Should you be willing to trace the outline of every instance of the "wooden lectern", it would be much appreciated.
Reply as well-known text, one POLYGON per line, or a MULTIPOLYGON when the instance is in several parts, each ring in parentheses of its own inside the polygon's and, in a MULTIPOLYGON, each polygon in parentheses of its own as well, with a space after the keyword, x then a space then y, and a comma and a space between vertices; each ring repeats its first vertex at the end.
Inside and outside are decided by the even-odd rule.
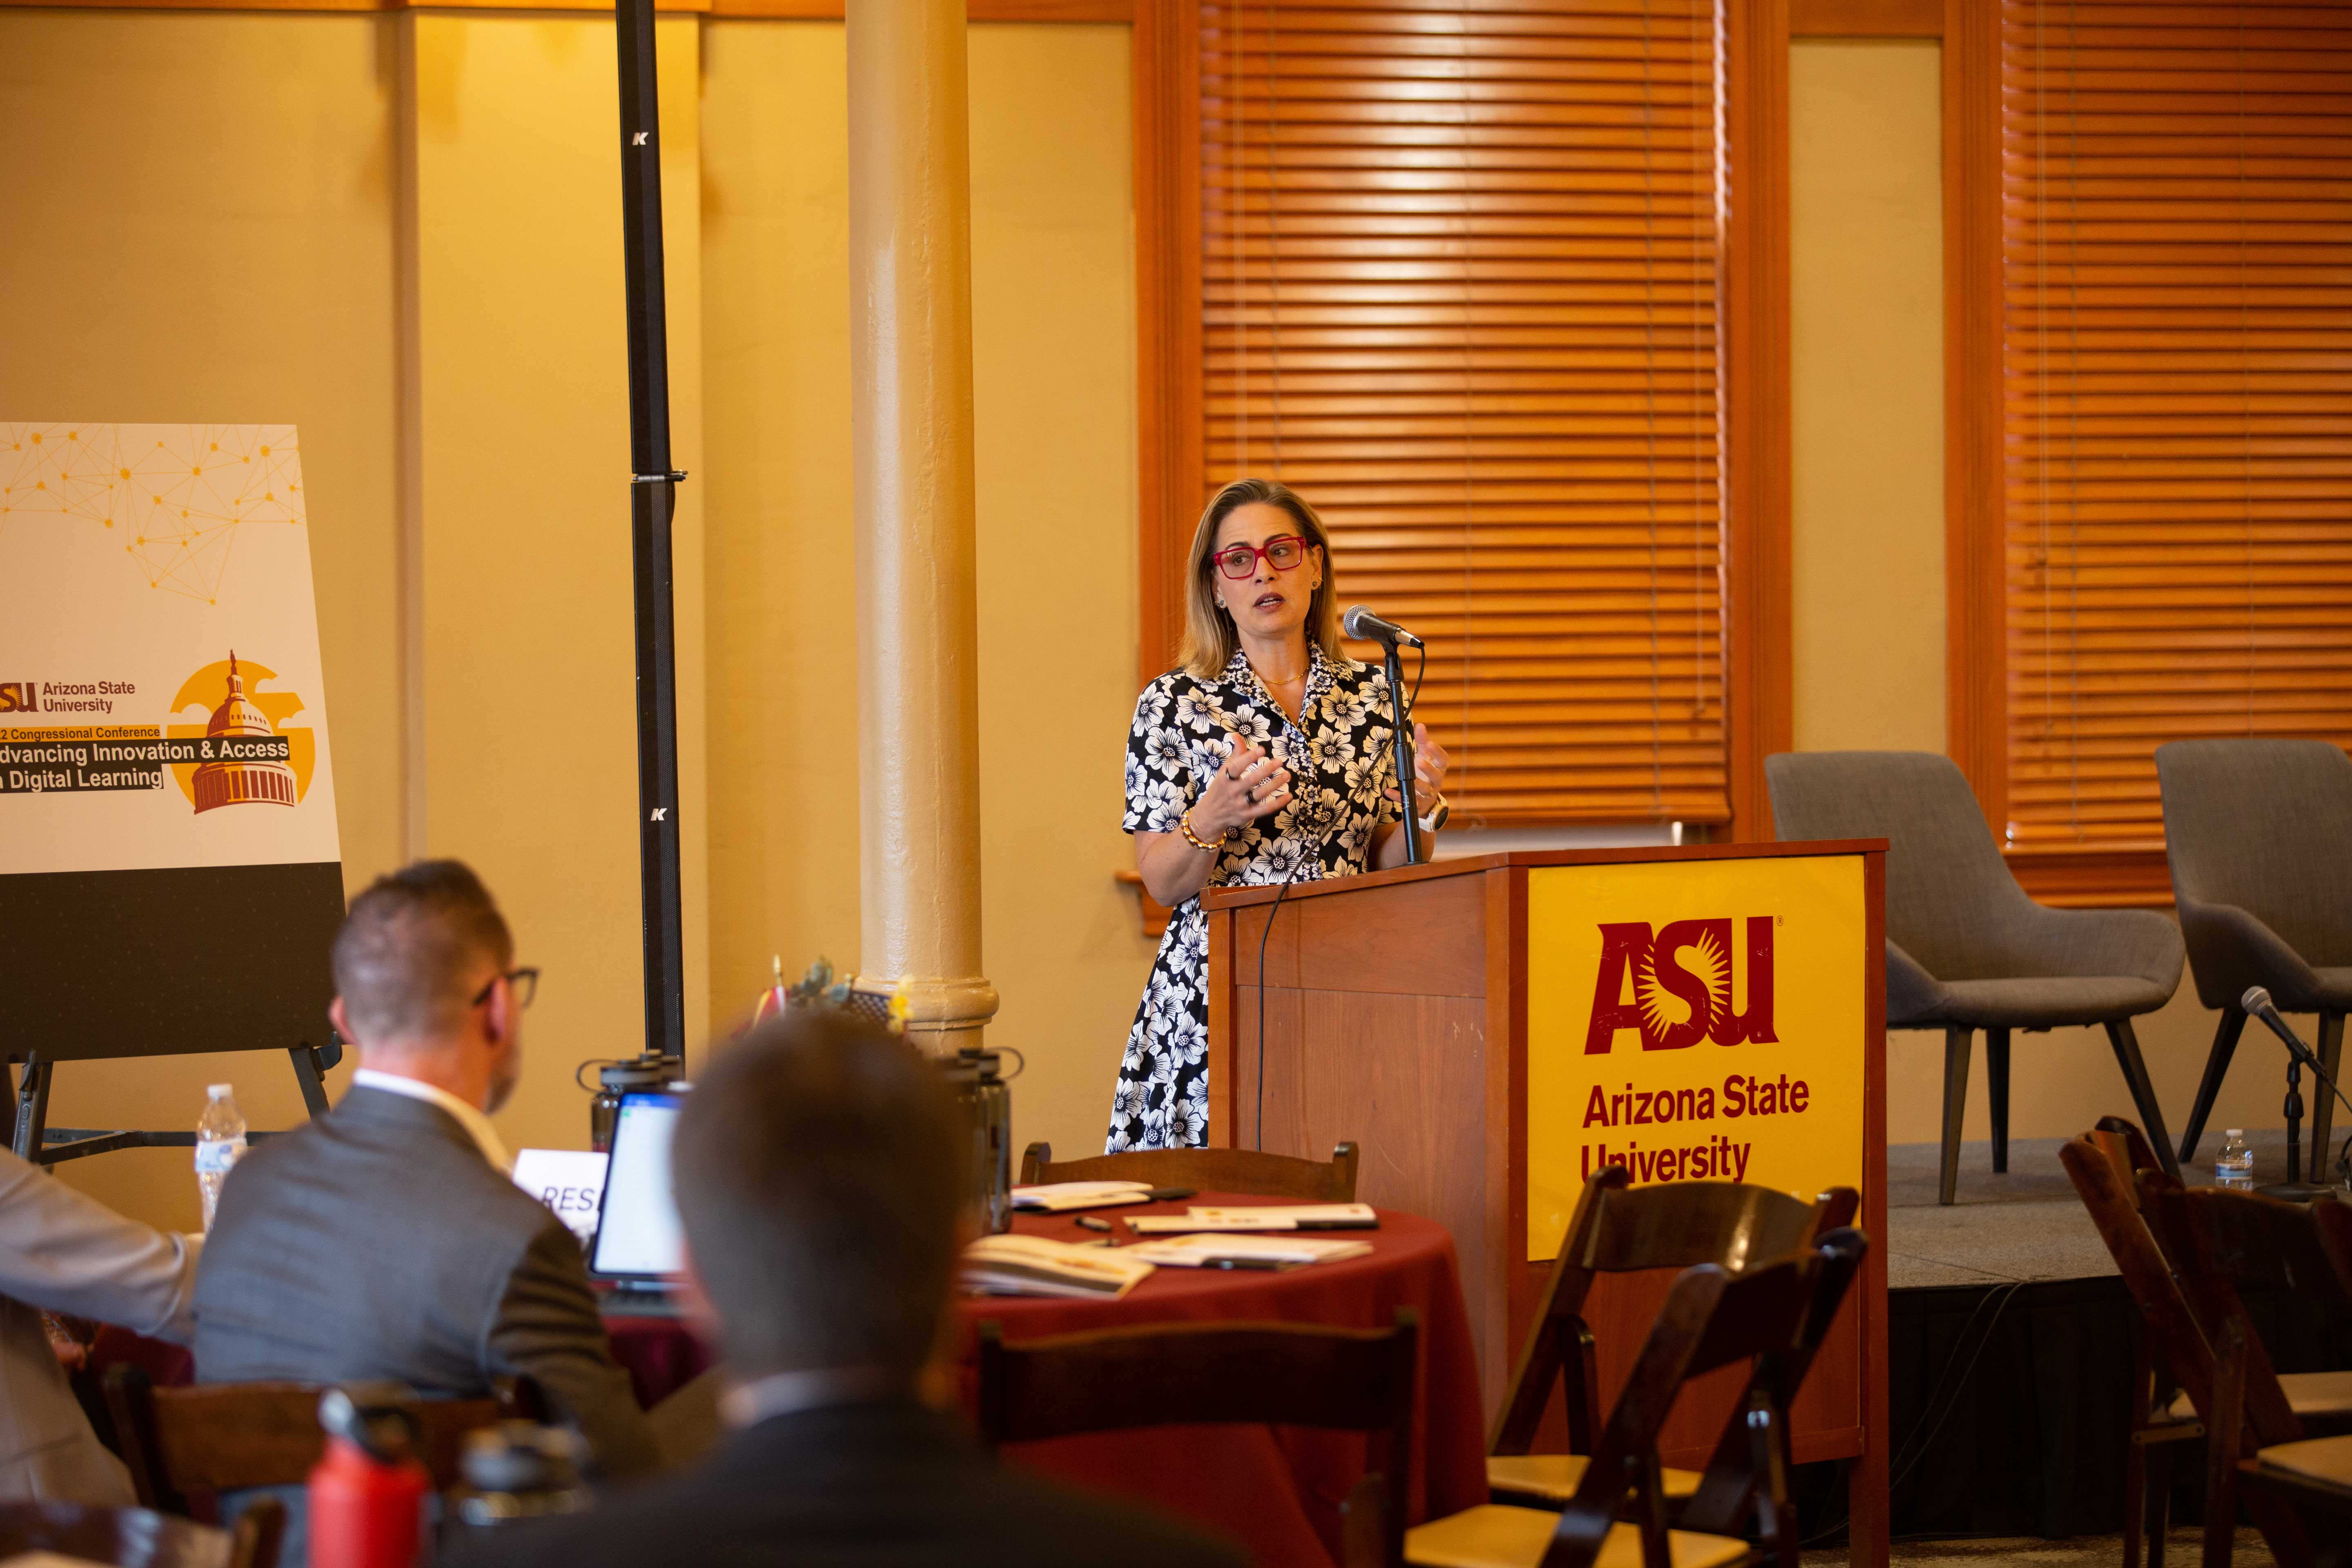
MULTIPOLYGON (((1214 889, 1202 899, 1208 918, 1210 1142, 1322 1159, 1343 1139, 1361 1144, 1360 1199, 1441 1220, 1455 1238, 1488 1412, 1494 1412, 1586 1173, 1608 1163, 1626 1163, 1636 1183, 1723 1176, 1799 1193, 1845 1184, 1864 1193, 1858 1223, 1877 1243, 1791 1414, 1795 1460, 1849 1459, 1853 1561, 1885 1563, 1888 1484, 1883 938, 1884 840, 1502 853, 1295 885, 1278 903, 1275 887, 1214 889)), ((1670 1282, 1662 1274, 1604 1278, 1589 1304, 1605 1413, 1670 1282)), ((1681 1401, 1662 1438, 1666 1464, 1702 1468, 1745 1376, 1727 1367, 1681 1401)))

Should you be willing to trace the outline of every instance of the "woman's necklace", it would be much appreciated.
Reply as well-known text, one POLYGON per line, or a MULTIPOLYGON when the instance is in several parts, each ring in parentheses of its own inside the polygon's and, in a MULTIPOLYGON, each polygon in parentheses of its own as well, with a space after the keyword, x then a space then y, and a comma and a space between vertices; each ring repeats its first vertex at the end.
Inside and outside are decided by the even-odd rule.
POLYGON ((1296 713, 1295 722, 1303 718, 1303 701, 1307 675, 1304 670, 1297 675, 1286 679, 1272 677, 1257 671, 1260 682, 1275 699, 1277 706, 1287 715, 1296 713), (1284 698, 1296 692, 1296 705, 1283 702, 1284 698))

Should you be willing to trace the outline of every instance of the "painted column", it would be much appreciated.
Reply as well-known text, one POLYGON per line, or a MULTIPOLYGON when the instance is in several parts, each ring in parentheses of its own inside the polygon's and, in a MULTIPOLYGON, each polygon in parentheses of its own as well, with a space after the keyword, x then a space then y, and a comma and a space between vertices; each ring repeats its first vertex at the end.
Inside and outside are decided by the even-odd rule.
POLYGON ((861 782, 862 973, 876 978, 905 976, 911 989, 910 1030, 930 1050, 976 1043, 998 1001, 981 967, 974 493, 965 7, 961 0, 849 0, 846 4, 852 373, 861 782))

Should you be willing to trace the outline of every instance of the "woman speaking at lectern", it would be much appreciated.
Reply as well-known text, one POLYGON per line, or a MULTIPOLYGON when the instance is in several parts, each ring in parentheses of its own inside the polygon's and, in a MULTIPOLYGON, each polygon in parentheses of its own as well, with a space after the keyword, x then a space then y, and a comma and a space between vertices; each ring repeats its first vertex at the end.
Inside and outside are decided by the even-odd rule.
MULTIPOLYGON (((1387 682, 1381 669, 1349 660, 1342 651, 1328 533, 1311 507, 1285 486, 1246 479, 1224 487, 1204 510, 1189 554, 1185 630, 1179 667, 1148 684, 1138 701, 1126 763, 1126 830, 1135 836, 1139 873, 1152 898, 1173 910, 1126 1047, 1107 1143, 1107 1152, 1204 1144, 1207 1132, 1206 921, 1198 898, 1204 887, 1314 879, 1403 863, 1387 682)), ((1441 816, 1447 756, 1416 722, 1416 790, 1430 821, 1441 816)))

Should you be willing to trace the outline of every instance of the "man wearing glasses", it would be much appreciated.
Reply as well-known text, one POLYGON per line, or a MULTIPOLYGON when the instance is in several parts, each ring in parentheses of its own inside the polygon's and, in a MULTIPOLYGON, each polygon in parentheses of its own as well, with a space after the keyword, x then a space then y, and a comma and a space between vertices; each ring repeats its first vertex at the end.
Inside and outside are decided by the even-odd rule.
MULTIPOLYGON (((467 866, 447 860, 422 862, 380 879, 352 903, 333 948, 334 1026, 361 1054, 349 1092, 329 1115, 254 1148, 226 1180, 194 1288, 195 1358, 200 1382, 395 1380, 428 1397, 481 1397, 498 1377, 530 1375, 560 1418, 587 1438, 602 1479, 620 1479, 657 1468, 656 1446, 625 1373, 613 1359, 575 1237, 552 1213, 509 1181, 509 1158, 488 1118, 507 1100, 521 1071, 521 1017, 536 992, 537 970, 514 967, 512 936, 490 896, 467 866)), ((300 1568, 306 1543, 299 1494, 292 1497, 281 1568, 300 1568)))

